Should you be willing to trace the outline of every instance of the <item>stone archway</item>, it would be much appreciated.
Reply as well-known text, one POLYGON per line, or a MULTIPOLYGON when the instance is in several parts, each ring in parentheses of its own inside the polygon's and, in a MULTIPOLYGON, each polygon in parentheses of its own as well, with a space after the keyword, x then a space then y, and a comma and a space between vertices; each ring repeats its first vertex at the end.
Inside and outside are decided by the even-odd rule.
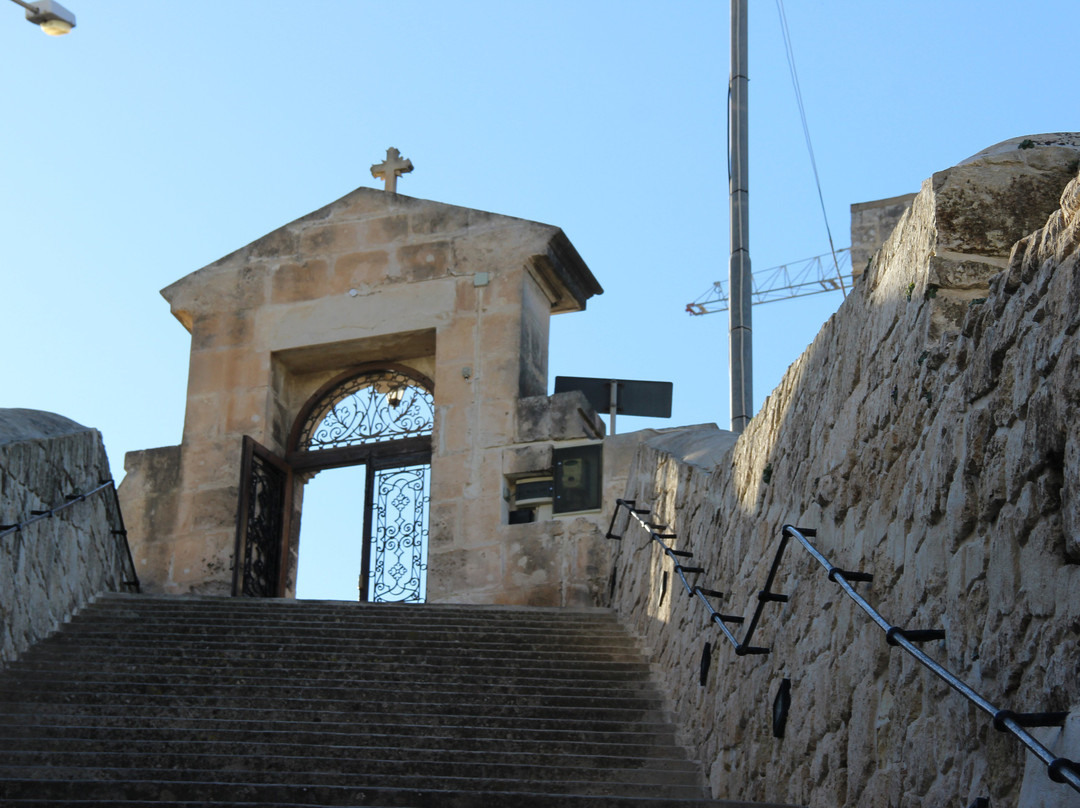
POLYGON ((425 599, 431 462, 431 439, 434 423, 433 381, 413 369, 398 365, 370 364, 349 370, 326 382, 302 407, 294 422, 283 459, 246 438, 238 533, 236 595, 284 595, 287 559, 296 554, 300 524, 290 525, 290 517, 302 519, 302 509, 292 511, 291 502, 302 502, 302 486, 321 471, 351 466, 365 466, 365 483, 362 539, 361 600, 419 602, 425 599))

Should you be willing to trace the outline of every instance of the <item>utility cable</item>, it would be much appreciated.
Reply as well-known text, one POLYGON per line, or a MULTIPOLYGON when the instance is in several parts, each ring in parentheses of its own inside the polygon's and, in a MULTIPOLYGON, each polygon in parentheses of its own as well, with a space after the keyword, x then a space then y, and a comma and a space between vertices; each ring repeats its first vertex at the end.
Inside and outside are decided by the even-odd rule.
POLYGON ((790 34, 783 4, 783 0, 777 0, 777 5, 785 48, 786 55, 789 66, 805 139, 808 150, 831 252, 837 276, 843 293, 846 298, 846 288, 837 257, 824 203, 820 180, 808 126, 792 48, 790 34))

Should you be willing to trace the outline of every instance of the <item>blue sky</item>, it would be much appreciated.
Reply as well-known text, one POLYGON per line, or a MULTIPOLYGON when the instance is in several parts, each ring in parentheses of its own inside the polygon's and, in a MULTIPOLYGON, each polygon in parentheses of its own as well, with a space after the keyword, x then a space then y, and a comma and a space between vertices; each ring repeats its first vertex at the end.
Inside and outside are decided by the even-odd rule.
MULTIPOLYGON (((69 37, 49 38, 24 21, 19 6, 0 0, 0 57, 4 124, 0 129, 0 283, 5 343, 0 359, 0 406, 51 409, 102 431, 117 477, 127 450, 178 443, 183 420, 189 338, 157 290, 229 252, 359 186, 377 186, 368 169, 395 145, 417 168, 398 184, 404 194, 562 226, 607 291, 582 312, 553 320, 550 368, 554 374, 669 380, 676 386, 672 421, 620 419, 619 429, 728 420, 726 314, 690 318, 683 307, 728 272, 725 98, 728 74, 727 2, 608 0, 489 2, 276 1, 137 3, 114 0, 67 0, 79 23, 69 37)), ((923 179, 998 141, 1023 134, 1080 129, 1072 65, 1079 12, 1074 0, 1035 0, 1021 9, 1014 3, 789 0, 786 10, 830 222, 837 246, 848 246, 849 204, 916 191, 923 179)), ((776 3, 754 2, 750 18, 751 257, 758 270, 827 251, 828 246, 784 54, 776 3)), ((837 294, 754 307, 756 407, 842 300, 837 294)))

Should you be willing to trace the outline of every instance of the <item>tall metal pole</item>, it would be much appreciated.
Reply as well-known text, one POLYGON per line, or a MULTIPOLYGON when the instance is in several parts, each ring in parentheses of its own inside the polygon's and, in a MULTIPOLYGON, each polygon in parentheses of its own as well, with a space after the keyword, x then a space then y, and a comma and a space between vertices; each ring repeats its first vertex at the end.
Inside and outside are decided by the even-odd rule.
POLYGON ((753 415, 751 298, 752 286, 749 251, 748 156, 748 117, 747 0, 731 0, 731 61, 729 86, 729 220, 731 253, 729 263, 729 349, 731 430, 740 434, 753 415))

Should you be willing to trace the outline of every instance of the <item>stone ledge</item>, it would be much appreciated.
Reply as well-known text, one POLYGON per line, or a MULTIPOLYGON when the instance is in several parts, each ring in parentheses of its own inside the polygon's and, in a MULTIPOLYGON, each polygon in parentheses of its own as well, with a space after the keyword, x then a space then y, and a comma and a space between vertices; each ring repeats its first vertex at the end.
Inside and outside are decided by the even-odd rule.
POLYGON ((738 434, 725 430, 720 430, 716 424, 701 424, 661 431, 656 436, 645 441, 645 445, 652 449, 666 453, 679 462, 691 466, 710 470, 724 461, 737 442, 738 434))
POLYGON ((93 430, 65 417, 51 412, 30 409, 16 408, 0 409, 0 446, 23 441, 44 439, 93 430))

